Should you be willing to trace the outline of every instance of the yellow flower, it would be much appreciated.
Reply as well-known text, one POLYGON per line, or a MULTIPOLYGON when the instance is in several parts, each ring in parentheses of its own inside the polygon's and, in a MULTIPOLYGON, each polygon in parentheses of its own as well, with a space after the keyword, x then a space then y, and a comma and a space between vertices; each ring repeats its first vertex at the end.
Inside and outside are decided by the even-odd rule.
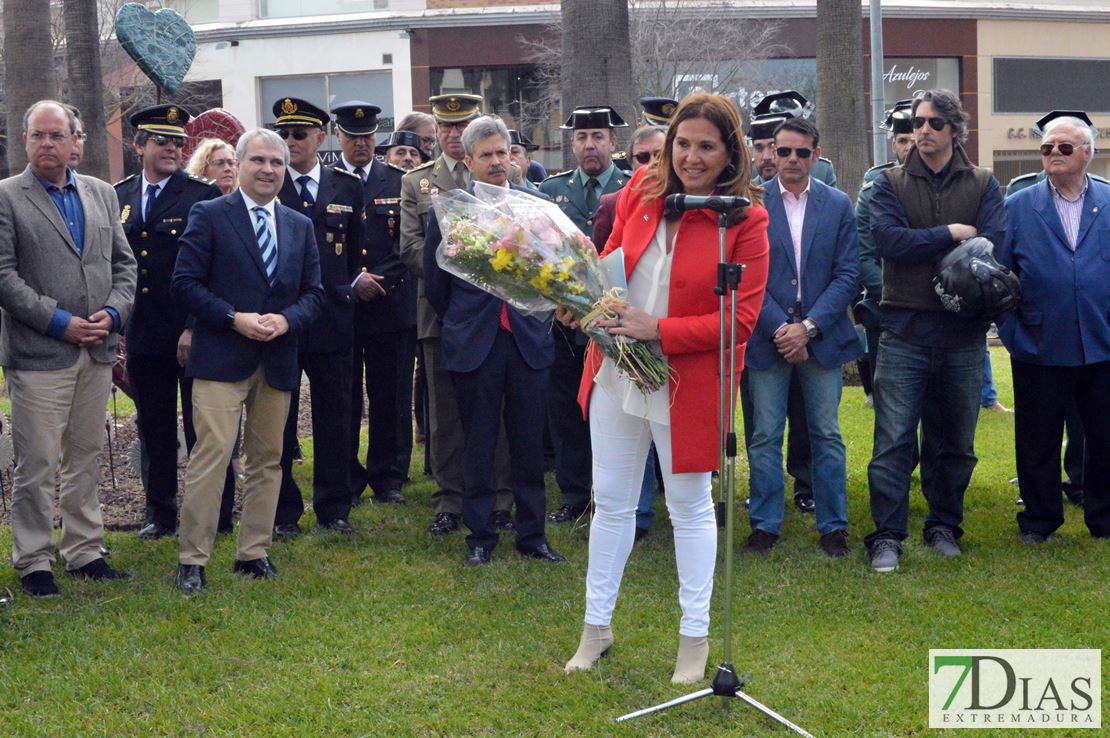
POLYGON ((562 259, 561 263, 564 268, 569 271, 571 269, 575 266, 575 262, 573 258, 567 256, 562 259))
POLYGON ((549 264, 543 266, 537 276, 530 281, 530 284, 542 293, 547 293, 549 284, 554 276, 554 266, 549 264))
POLYGON ((512 267, 514 259, 513 255, 507 249, 498 249, 495 255, 490 262, 494 269, 499 272, 503 271, 512 267))

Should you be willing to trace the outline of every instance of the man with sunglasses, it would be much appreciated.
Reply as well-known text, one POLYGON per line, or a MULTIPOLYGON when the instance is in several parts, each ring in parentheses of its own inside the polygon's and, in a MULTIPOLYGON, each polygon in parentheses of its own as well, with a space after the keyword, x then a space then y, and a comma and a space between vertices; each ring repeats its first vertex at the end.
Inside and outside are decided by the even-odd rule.
POLYGON ((1068 413, 1076 412, 1084 430, 1074 437, 1069 427, 1069 445, 1084 438, 1096 452, 1083 455, 1084 520, 1092 536, 1110 539, 1110 458, 1103 452, 1110 444, 1110 329, 1105 310, 1110 301, 1110 247, 1101 219, 1110 202, 1110 186, 1088 175, 1087 169, 1095 153, 1093 130, 1089 117, 1083 112, 1054 111, 1037 123, 1043 132, 1040 149, 1045 179, 1006 198, 1007 234, 997 259, 1020 278, 1022 297, 1020 308, 999 320, 999 335, 1011 355, 1015 402, 1015 443, 1018 478, 1025 507, 1017 516, 1022 544, 1041 544, 1065 522, 1060 484, 1060 445, 1068 413))
MULTIPOLYGON (((766 95, 753 108, 749 134, 752 145, 753 161, 753 181, 758 184, 769 181, 777 174, 777 163, 774 152, 776 145, 774 141, 774 132, 779 124, 787 119, 797 117, 808 119, 812 117, 814 106, 795 90, 787 90, 766 95)), ((815 162, 811 174, 813 178, 832 187, 837 187, 837 179, 831 160, 820 156, 815 162)))
MULTIPOLYGON (((146 497, 145 525, 138 534, 141 540, 154 540, 177 534, 178 525, 178 396, 179 388, 186 444, 190 451, 196 441, 192 410, 192 380, 185 376, 184 367, 191 336, 187 311, 172 297, 171 282, 181 239, 188 224, 193 204, 221 196, 218 186, 187 174, 182 165, 182 152, 186 138, 185 126, 192 116, 186 109, 171 104, 143 108, 129 118, 135 130, 134 147, 142 165, 142 171, 115 184, 122 226, 138 262, 139 276, 132 317, 126 328, 127 371, 136 404, 141 445, 146 457, 142 475, 146 497)), ((219 526, 225 531, 230 531, 235 484, 231 467, 226 474, 219 526)))
POLYGON ((959 557, 964 495, 977 460, 974 451, 974 435, 979 409, 987 320, 946 311, 933 285, 937 262, 965 239, 980 236, 1000 245, 1005 234, 1005 221, 999 185, 989 171, 973 166, 964 150, 968 117, 955 94, 945 90, 928 90, 915 98, 910 112, 915 144, 902 166, 887 169, 873 182, 871 202, 871 230, 882 265, 881 336, 874 383, 875 425, 873 456, 868 471, 872 515, 876 529, 865 538, 873 570, 885 573, 897 569, 908 527, 909 491, 918 423, 922 421, 924 437, 937 439, 933 462, 923 469, 929 512, 924 525, 925 542, 940 556, 959 557))
POLYGON ((859 356, 859 343, 846 311, 858 290, 858 241, 850 200, 844 193, 813 179, 811 175, 820 154, 818 129, 805 118, 789 118, 780 124, 775 134, 778 177, 765 184, 765 205, 769 216, 770 266, 766 297, 744 359, 751 397, 752 432, 748 448, 750 464, 750 518, 752 530, 744 551, 766 555, 778 542, 784 515, 784 487, 782 469, 782 443, 791 383, 797 382, 802 391, 813 455, 812 463, 816 521, 821 551, 833 558, 848 556, 847 531, 846 452, 837 421, 842 387, 842 365, 859 356))
MULTIPOLYGON (((322 166, 316 153, 326 137, 325 128, 331 119, 327 112, 305 100, 286 96, 273 103, 274 129, 289 148, 290 156, 278 200, 312 220, 324 297, 321 309, 298 339, 298 363, 310 383, 314 466, 312 490, 313 507, 319 530, 348 534, 354 532, 348 521, 351 503, 350 452, 347 430, 352 406, 352 355, 355 300, 352 281, 357 271, 357 252, 362 243, 362 190, 360 178, 346 170, 322 166)), ((299 392, 293 392, 285 425, 281 461, 281 482, 274 524, 274 537, 288 539, 301 533, 299 522, 304 510, 301 491, 293 477, 292 466, 298 443, 299 392)))
POLYGON ((356 99, 332 108, 334 127, 342 150, 341 167, 356 174, 362 182, 362 240, 350 243, 356 256, 353 286, 355 300, 352 399, 346 433, 352 504, 360 504, 362 493, 369 485, 376 503, 405 504, 401 489, 407 476, 412 447, 411 414, 411 382, 415 349, 412 285, 399 258, 401 169, 374 158, 375 139, 381 108, 356 99), (364 392, 367 399, 368 444, 364 466, 358 459, 364 392))

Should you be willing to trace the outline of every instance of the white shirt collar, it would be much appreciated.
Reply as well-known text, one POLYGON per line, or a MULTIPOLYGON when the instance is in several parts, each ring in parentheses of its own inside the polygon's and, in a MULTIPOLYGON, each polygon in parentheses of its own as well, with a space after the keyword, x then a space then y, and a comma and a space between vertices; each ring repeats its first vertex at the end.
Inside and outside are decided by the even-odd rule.
POLYGON ((796 200, 800 200, 804 196, 808 196, 811 186, 812 180, 812 176, 807 177, 806 186, 800 194, 796 196, 784 187, 780 179, 776 176, 775 180, 780 188, 780 195, 784 196, 788 194, 796 200))
POLYGON ((276 210, 276 198, 272 199, 264 205, 255 201, 249 197, 240 186, 239 191, 244 201, 246 207, 253 219, 254 215, 253 209, 256 207, 261 207, 266 210, 269 216, 271 225, 274 221, 276 210))
POLYGON ((313 182, 319 184, 321 175, 321 165, 318 159, 313 168, 308 172, 303 174, 294 169, 290 168, 290 173, 293 180, 295 182, 302 176, 306 175, 311 178, 313 182))
POLYGON ((149 185, 157 185, 159 192, 164 187, 172 175, 166 177, 156 182, 151 182, 145 177, 145 169, 142 175, 142 192, 145 194, 149 185))
MULTIPOLYGON (((341 162, 345 168, 352 172, 357 173, 358 167, 347 160, 344 155, 341 154, 341 162)), ((363 166, 363 171, 368 174, 372 166, 373 162, 372 161, 363 166)))

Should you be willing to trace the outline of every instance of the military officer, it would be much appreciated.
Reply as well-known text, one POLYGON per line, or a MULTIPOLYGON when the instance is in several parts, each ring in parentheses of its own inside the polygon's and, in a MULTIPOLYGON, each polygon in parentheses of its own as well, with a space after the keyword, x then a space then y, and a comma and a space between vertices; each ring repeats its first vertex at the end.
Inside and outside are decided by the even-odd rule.
MULTIPOLYGON (((319 313, 298 339, 298 361, 310 383, 314 465, 313 470, 313 506, 320 529, 347 534, 354 532, 348 521, 351 501, 350 460, 346 428, 351 412, 351 377, 354 299, 352 283, 356 269, 356 250, 362 239, 362 199, 360 179, 349 172, 322 166, 316 152, 324 140, 330 116, 322 109, 303 99, 285 97, 273 103, 274 129, 286 143, 291 154, 279 197, 280 202, 312 219, 320 266, 321 280, 325 296, 319 313)), ((301 532, 299 521, 304 509, 301 492, 291 472, 297 446, 298 392, 293 392, 284 432, 281 466, 282 476, 273 534, 278 538, 293 538, 301 532)))
POLYGON ((678 101, 665 97, 641 97, 639 101, 641 108, 641 118, 642 124, 664 129, 668 126, 671 119, 678 106, 678 101))
MULTIPOLYGON (((592 485, 592 459, 589 426, 583 418, 577 403, 577 392, 582 373, 587 341, 583 332, 571 330, 555 322, 555 361, 551 372, 548 403, 548 420, 556 458, 556 479, 560 488, 560 507, 549 515, 550 522, 563 523, 575 520, 585 512, 590 502, 592 485)), ((584 234, 592 234, 595 214, 599 208, 602 195, 619 190, 628 181, 628 175, 614 164, 612 159, 617 144, 613 129, 628 126, 610 106, 576 107, 561 128, 572 130, 572 148, 578 167, 549 177, 541 184, 540 190, 555 202, 584 234)))
MULTIPOLYGON (((814 108, 800 93, 791 90, 766 95, 753 109, 749 136, 752 142, 752 149, 757 176, 752 178, 755 183, 767 182, 777 174, 777 168, 774 162, 774 131, 783 120, 793 117, 811 118, 814 108)), ((832 187, 836 187, 837 180, 831 160, 821 156, 814 165, 810 176, 832 187)))
POLYGON ((419 164, 428 162, 431 158, 421 147, 421 137, 413 131, 394 131, 388 138, 385 143, 375 147, 375 152, 383 161, 407 172, 419 164))
POLYGON ((509 129, 510 141, 510 154, 512 162, 522 174, 521 181, 516 183, 521 186, 534 191, 539 189, 538 184, 527 178, 532 164, 530 152, 540 147, 535 144, 523 133, 514 129, 509 129))
MULTIPOLYGON (((192 116, 178 105, 162 105, 144 108, 131 116, 130 123, 135 129, 134 146, 143 170, 114 185, 121 210, 120 220, 140 267, 133 314, 126 325, 127 369, 136 402, 140 438, 148 460, 144 483, 147 501, 145 524, 138 537, 149 541, 177 533, 178 391, 180 387, 187 447, 191 450, 196 438, 192 423, 191 380, 185 379, 183 369, 192 335, 186 326, 188 316, 171 297, 170 284, 179 246, 178 239, 184 233, 193 203, 221 196, 217 186, 187 174, 182 167, 182 152, 186 139, 185 125, 192 116)), ((220 528, 230 530, 235 476, 228 470, 220 516, 220 528)))
MULTIPOLYGON (((427 384, 428 407, 428 425, 426 429, 431 475, 439 489, 432 495, 433 521, 428 532, 434 536, 448 535, 458 530, 462 512, 464 436, 453 384, 444 364, 440 343, 441 323, 425 296, 422 279, 418 279, 417 331, 427 384)), ((482 96, 467 94, 447 94, 429 98, 436 124, 436 136, 442 154, 433 161, 415 168, 403 177, 401 189, 401 258, 411 273, 419 278, 423 276, 423 252, 432 193, 469 187, 470 175, 463 161, 462 133, 470 121, 481 114, 482 96)), ((512 495, 507 447, 502 430, 496 455, 497 498, 495 502, 494 525, 499 530, 511 530, 512 495)))
POLYGON ((352 101, 333 107, 334 126, 342 151, 340 167, 356 174, 362 182, 362 204, 363 238, 354 255, 356 273, 352 284, 355 298, 353 375, 351 379, 353 401, 347 427, 352 504, 359 504, 363 490, 369 486, 377 503, 405 504, 401 488, 407 475, 412 448, 411 411, 411 381, 415 348, 412 288, 397 252, 400 229, 400 184, 403 170, 375 158, 375 135, 381 108, 364 101, 352 101), (364 382, 368 414, 368 445, 364 465, 359 463, 358 452, 364 396, 364 382))

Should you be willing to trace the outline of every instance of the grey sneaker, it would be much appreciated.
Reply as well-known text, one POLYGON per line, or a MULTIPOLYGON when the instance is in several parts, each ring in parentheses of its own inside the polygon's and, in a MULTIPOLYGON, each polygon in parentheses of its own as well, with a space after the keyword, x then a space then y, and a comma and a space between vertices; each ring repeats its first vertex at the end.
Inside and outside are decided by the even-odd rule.
POLYGON ((899 569, 900 549, 898 542, 892 539, 883 538, 877 540, 872 544, 870 552, 870 564, 872 569, 877 572, 891 572, 899 569))
POLYGON ((962 552, 957 543, 954 532, 949 528, 938 526, 925 532, 925 541, 936 553, 944 557, 951 558, 960 556, 962 552))

